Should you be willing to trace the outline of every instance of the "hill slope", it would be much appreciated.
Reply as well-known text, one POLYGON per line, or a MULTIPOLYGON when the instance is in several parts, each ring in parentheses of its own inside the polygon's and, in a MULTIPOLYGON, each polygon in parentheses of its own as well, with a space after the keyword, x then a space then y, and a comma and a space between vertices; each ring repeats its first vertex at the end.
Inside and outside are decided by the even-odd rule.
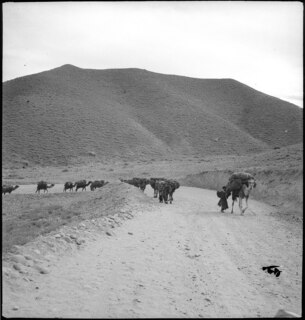
POLYGON ((231 79, 199 79, 155 73, 137 69, 90 70, 77 68, 71 65, 66 65, 52 70, 8 81, 3 84, 3 162, 7 164, 16 159, 43 165, 67 164, 75 160, 87 159, 89 152, 98 159, 107 159, 124 158, 128 159, 149 158, 168 158, 186 155, 201 156, 214 154, 241 154, 262 151, 275 146, 286 146, 303 141, 302 134, 302 110, 294 105, 262 93, 231 79))

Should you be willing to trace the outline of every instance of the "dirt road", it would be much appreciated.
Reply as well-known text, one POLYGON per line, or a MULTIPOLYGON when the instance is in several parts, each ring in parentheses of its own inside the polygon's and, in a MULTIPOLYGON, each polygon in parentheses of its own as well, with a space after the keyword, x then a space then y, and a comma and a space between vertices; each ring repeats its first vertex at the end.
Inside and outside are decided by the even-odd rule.
MULTIPOLYGON (((244 216, 240 216, 237 208, 235 214, 220 213, 216 204, 218 200, 215 191, 182 187, 173 194, 175 199, 172 205, 161 204, 149 212, 145 210, 132 209, 134 217, 126 220, 119 226, 112 229, 112 236, 92 232, 80 249, 57 257, 53 252, 54 259, 49 259, 47 274, 33 273, 26 281, 4 277, 3 286, 3 315, 18 317, 125 318, 143 317, 273 317, 279 308, 283 308, 301 314, 302 258, 302 225, 292 222, 283 221, 272 215, 272 207, 250 199, 249 207, 244 216), (278 278, 261 270, 262 266, 280 265, 282 272, 278 278)), ((152 198, 152 191, 149 187, 145 193, 152 198)))

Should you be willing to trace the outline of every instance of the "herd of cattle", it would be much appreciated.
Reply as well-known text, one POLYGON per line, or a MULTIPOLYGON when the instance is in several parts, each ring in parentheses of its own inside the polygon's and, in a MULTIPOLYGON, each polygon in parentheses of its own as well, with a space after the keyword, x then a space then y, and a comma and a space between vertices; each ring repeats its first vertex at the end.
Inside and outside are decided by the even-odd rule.
POLYGON ((180 184, 176 181, 171 179, 159 178, 149 178, 151 179, 143 178, 134 178, 128 180, 120 179, 121 182, 124 182, 139 188, 143 191, 144 191, 147 185, 150 185, 154 191, 154 198, 159 198, 159 202, 163 202, 167 204, 168 202, 171 204, 173 200, 173 194, 180 186, 180 184))
MULTIPOLYGON (((140 188, 143 192, 148 184, 153 188, 154 192, 154 198, 159 198, 160 202, 168 203, 172 203, 173 199, 173 194, 181 185, 176 181, 163 178, 152 178, 148 179, 144 178, 132 178, 134 179, 126 180, 120 179, 121 182, 127 183, 134 186, 140 188)), ((91 191, 104 186, 110 182, 102 180, 89 181, 81 180, 74 183, 72 182, 66 182, 64 185, 63 192, 76 190, 76 193, 78 189, 86 190, 86 187, 90 185, 91 191)), ((38 181, 35 193, 40 193, 40 191, 48 192, 48 189, 54 187, 54 184, 49 184, 45 181, 38 181)), ((10 193, 15 190, 20 186, 17 185, 14 186, 10 185, 2 185, 2 194, 10 193)))

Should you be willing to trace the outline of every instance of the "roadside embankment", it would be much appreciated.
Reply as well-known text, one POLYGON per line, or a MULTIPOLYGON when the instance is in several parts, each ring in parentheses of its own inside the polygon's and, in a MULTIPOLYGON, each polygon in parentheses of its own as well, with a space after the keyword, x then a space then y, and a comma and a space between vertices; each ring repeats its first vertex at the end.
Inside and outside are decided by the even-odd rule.
MULTIPOLYGON (((254 199, 262 201, 276 207, 281 214, 292 214, 299 218, 303 216, 303 168, 297 168, 281 169, 275 168, 245 168, 238 171, 245 171, 254 175, 258 184, 251 194, 254 199)), ((218 171, 206 171, 196 174, 188 175, 182 179, 178 179, 181 185, 188 186, 219 190, 227 183, 229 178, 233 171, 229 170, 220 170, 218 171)))
MULTIPOLYGON (((108 218, 116 215, 118 221, 122 219, 122 215, 132 212, 128 209, 144 205, 150 200, 139 190, 130 185, 122 183, 109 183, 104 187, 94 192, 75 192, 40 194, 11 194, 2 198, 3 203, 2 207, 3 237, 3 253, 12 252, 16 247, 21 246, 39 237, 49 235, 52 239, 62 228, 75 229, 82 228, 84 224, 106 228, 110 221, 108 218)), ((108 227, 113 228, 113 223, 108 227)))

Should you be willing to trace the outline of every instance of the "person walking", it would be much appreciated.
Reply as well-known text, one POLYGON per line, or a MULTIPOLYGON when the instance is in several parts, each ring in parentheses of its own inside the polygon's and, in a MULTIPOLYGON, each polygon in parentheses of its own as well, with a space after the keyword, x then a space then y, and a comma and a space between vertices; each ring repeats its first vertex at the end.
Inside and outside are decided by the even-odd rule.
POLYGON ((219 206, 221 207, 221 211, 223 214, 224 210, 228 209, 228 204, 226 194, 226 187, 224 186, 221 188, 224 189, 221 191, 217 191, 217 195, 220 199, 218 203, 218 207, 219 206))

